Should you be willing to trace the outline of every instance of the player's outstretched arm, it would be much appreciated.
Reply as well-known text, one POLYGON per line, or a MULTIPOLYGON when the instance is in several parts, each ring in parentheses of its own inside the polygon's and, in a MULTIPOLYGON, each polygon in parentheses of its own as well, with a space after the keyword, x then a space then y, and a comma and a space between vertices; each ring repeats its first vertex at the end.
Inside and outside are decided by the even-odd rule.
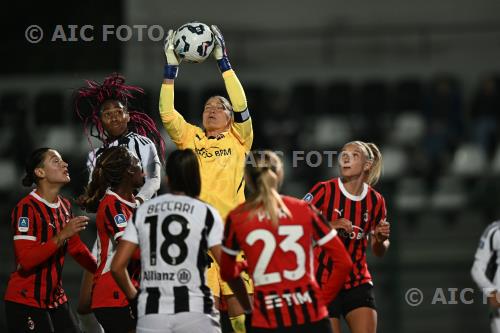
POLYGON ((164 50, 166 58, 166 63, 164 69, 164 78, 160 93, 159 106, 160 117, 167 132, 176 145, 181 148, 182 142, 185 135, 191 125, 186 122, 182 115, 175 110, 174 105, 174 81, 177 76, 180 61, 174 50, 173 42, 175 37, 175 33, 173 30, 169 30, 164 46, 164 50))
POLYGON ((216 60, 223 77, 226 89, 233 108, 234 116, 234 123, 233 127, 236 131, 245 146, 250 150, 253 139, 253 135, 252 124, 248 108, 246 96, 243 88, 240 82, 230 64, 224 39, 218 27, 212 24, 211 28, 215 38, 215 46, 213 51, 213 55, 216 60))

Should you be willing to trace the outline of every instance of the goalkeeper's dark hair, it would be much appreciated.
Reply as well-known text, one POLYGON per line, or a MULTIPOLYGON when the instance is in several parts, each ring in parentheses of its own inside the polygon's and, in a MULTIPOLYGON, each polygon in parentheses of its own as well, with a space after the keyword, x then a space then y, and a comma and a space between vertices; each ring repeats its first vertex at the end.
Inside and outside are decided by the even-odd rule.
POLYGON ((199 167, 198 158, 192 149, 185 149, 183 150, 176 150, 169 154, 166 164, 166 174, 168 178, 168 184, 171 192, 183 192, 188 196, 196 198, 200 195, 201 189, 201 177, 199 167))
POLYGON ((133 166, 134 160, 133 156, 125 146, 115 146, 105 149, 104 151, 97 159, 95 167, 92 173, 92 177, 91 181, 85 189, 81 203, 85 210, 92 213, 96 212, 100 201, 105 194, 108 188, 114 189, 121 183, 128 169, 133 166))
POLYGON ((125 112, 129 113, 130 119, 128 126, 130 131, 146 137, 152 140, 157 147, 162 163, 164 163, 165 149, 165 143, 153 120, 146 114, 131 105, 131 101, 138 95, 143 95, 144 91, 142 88, 125 84, 125 78, 118 73, 114 73, 105 78, 102 84, 92 80, 86 80, 86 86, 77 89, 74 96, 74 101, 75 111, 78 117, 83 121, 85 133, 92 148, 90 137, 96 137, 106 145, 109 143, 100 118, 103 104, 107 101, 114 100, 121 103, 125 112))
POLYGON ((25 165, 25 171, 26 173, 22 180, 22 185, 26 187, 30 187, 38 182, 38 178, 35 174, 35 169, 37 168, 44 167, 43 162, 45 158, 46 154, 52 148, 45 147, 39 148, 33 151, 30 155, 26 160, 25 165))
POLYGON ((281 159, 273 151, 264 150, 262 151, 251 151, 248 156, 245 167, 245 178, 247 186, 250 191, 250 195, 245 204, 243 209, 251 211, 250 217, 252 217, 260 210, 267 214, 275 227, 277 227, 280 212, 284 213, 286 216, 291 217, 291 213, 284 203, 278 191, 284 177, 283 170, 283 165, 281 159))

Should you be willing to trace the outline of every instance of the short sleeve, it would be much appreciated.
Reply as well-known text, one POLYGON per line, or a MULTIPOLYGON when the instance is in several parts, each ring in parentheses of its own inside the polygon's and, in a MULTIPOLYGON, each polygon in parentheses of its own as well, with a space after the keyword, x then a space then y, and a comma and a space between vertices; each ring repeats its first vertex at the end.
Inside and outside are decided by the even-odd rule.
POLYGON ((113 205, 107 205, 104 210, 104 214, 105 220, 104 222, 107 233, 116 241, 122 236, 127 226, 127 217, 120 204, 117 200, 113 205))
POLYGON ((141 156, 141 163, 144 171, 147 177, 151 177, 157 174, 156 170, 160 164, 161 164, 156 147, 152 141, 148 138, 141 137, 136 139, 141 142, 140 150, 141 156))
POLYGON ((137 231, 136 220, 136 215, 134 212, 134 214, 130 220, 129 220, 124 232, 121 238, 123 240, 125 240, 135 244, 139 244, 138 229, 137 231))
POLYGON ((222 250, 227 254, 232 256, 236 256, 238 255, 240 251, 240 247, 237 240, 236 234, 234 228, 234 224, 231 216, 230 214, 227 218, 224 230, 224 234, 222 244, 222 250))
POLYGON ((38 223, 37 216, 34 212, 32 206, 27 203, 20 203, 15 208, 12 213, 12 222, 13 240, 26 240, 37 241, 37 233, 38 223))
POLYGON ((328 222, 324 217, 317 209, 310 205, 309 207, 311 215, 312 231, 312 237, 315 244, 319 246, 322 246, 327 243, 337 235, 336 230, 332 228, 328 222))
POLYGON ((321 211, 324 211, 323 207, 325 198, 326 191, 326 187, 324 183, 318 183, 304 196, 303 200, 311 204, 315 207, 321 211))
POLYGON ((144 137, 139 137, 135 139, 141 143, 140 149, 141 161, 141 165, 145 174, 145 183, 140 189, 137 195, 138 196, 145 200, 152 198, 159 189, 161 184, 161 164, 160 159, 158 155, 156 147, 153 142, 149 139, 144 137))

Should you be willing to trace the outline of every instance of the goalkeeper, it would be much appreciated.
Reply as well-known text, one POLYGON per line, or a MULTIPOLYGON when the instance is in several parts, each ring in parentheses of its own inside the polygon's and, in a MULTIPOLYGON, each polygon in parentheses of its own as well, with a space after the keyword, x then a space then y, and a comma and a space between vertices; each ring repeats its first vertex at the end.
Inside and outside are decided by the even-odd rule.
MULTIPOLYGON (((238 79, 229 62, 223 37, 216 25, 211 27, 215 37, 215 47, 213 53, 223 78, 230 102, 224 96, 212 96, 205 103, 203 113, 203 129, 188 123, 174 107, 174 83, 178 70, 179 60, 174 51, 173 41, 176 34, 170 29, 165 45, 165 50, 167 61, 164 73, 164 80, 161 88, 159 105, 162 122, 172 140, 179 149, 190 148, 196 152, 199 160, 202 183, 200 198, 215 207, 224 219, 231 210, 244 201, 244 166, 246 154, 250 151, 253 139, 252 122, 250 116, 244 91, 238 79)), ((207 283, 216 298, 216 307, 220 308, 220 299, 227 304, 228 314, 235 333, 245 332, 243 310, 228 285, 221 280, 218 266, 214 261, 207 272, 207 283)), ((227 322, 222 311, 222 321, 223 331, 231 331, 227 322)), ((248 294, 254 293, 248 276, 242 276, 247 283, 248 294)))

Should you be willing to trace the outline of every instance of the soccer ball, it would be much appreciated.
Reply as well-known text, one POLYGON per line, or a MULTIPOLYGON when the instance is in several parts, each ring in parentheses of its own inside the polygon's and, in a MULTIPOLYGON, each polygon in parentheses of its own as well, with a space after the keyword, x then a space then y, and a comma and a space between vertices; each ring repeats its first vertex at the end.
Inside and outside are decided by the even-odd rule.
POLYGON ((177 29, 176 35, 174 41, 174 49, 181 60, 193 63, 201 63, 212 53, 215 43, 215 38, 209 26, 203 23, 197 22, 191 22, 183 25, 177 29))

